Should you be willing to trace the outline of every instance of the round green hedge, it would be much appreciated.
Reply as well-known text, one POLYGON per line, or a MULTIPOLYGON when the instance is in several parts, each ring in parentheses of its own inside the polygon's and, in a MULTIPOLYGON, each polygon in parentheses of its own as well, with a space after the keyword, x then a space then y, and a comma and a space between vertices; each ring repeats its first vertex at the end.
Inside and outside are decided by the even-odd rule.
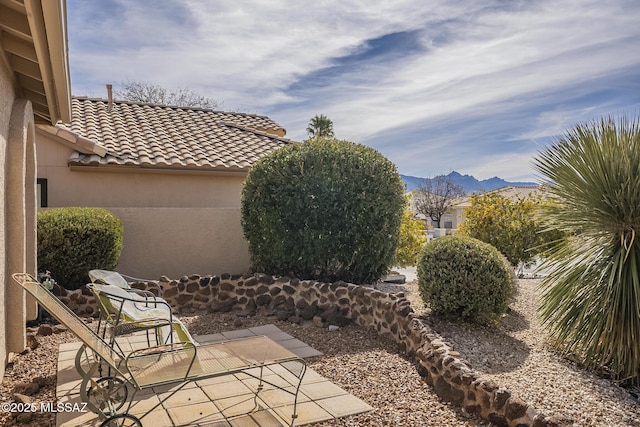
POLYGON ((37 220, 37 239, 38 243, 37 258, 39 271, 48 270, 59 285, 71 290, 80 288, 88 282, 88 271, 92 269, 104 269, 111 270, 117 265, 123 246, 123 227, 121 221, 106 209, 98 208, 89 208, 69 207, 52 209, 39 212, 37 220))
POLYGON ((447 236, 433 240, 424 247, 420 255, 417 268, 420 294, 423 300, 436 315, 484 324, 496 321, 507 311, 509 302, 514 290, 514 275, 513 270, 507 260, 497 249, 490 245, 473 238, 461 236, 447 236))
POLYGON ((242 194, 242 226, 249 245, 253 270, 270 274, 292 275, 301 278, 333 282, 339 280, 359 284, 375 282, 386 273, 392 264, 405 202, 403 185, 394 164, 372 148, 346 141, 325 139, 287 146, 268 155, 255 164, 248 175, 242 194))

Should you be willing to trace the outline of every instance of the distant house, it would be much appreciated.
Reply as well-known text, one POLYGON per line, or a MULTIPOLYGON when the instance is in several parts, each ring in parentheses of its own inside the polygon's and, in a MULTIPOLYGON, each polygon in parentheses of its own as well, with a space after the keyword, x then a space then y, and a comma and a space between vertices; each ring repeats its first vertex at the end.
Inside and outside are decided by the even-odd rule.
MULTIPOLYGON (((465 196, 456 200, 448 211, 442 216, 441 221, 442 228, 436 230, 437 224, 429 218, 417 213, 413 204, 411 205, 413 212, 416 212, 416 216, 426 221, 427 228, 433 230, 429 233, 437 237, 446 234, 454 233, 466 217, 466 211, 471 205, 470 196, 465 196)), ((534 192, 540 191, 540 186, 506 186, 484 193, 489 194, 495 193, 510 198, 526 198, 534 192)))
POLYGON ((269 153, 292 142, 284 137, 285 129, 266 116, 88 98, 72 98, 72 119, 69 125, 37 126, 38 179, 41 207, 87 206, 107 208, 122 220, 125 229, 123 250, 118 269, 132 276, 156 278, 164 274, 174 279, 189 274, 244 273, 249 267, 248 246, 243 237, 240 218, 241 190, 248 171, 257 160, 269 153))
MULTIPOLYGON (((540 186, 506 186, 493 190, 489 191, 483 194, 497 194, 512 199, 521 198, 525 198, 541 190, 540 186)), ((452 215, 455 219, 455 227, 451 228, 457 229, 464 220, 465 218, 467 209, 472 205, 469 197, 464 197, 452 207, 452 215)))
POLYGON ((26 346, 25 320, 36 318, 36 304, 11 278, 11 273, 22 272, 36 273, 36 187, 35 124, 44 123, 68 122, 70 118, 70 90, 66 26, 66 8, 64 0, 26 1, 0 0, 0 184, 2 191, 0 202, 0 311, 0 380, 3 376, 9 352, 22 352, 26 346))

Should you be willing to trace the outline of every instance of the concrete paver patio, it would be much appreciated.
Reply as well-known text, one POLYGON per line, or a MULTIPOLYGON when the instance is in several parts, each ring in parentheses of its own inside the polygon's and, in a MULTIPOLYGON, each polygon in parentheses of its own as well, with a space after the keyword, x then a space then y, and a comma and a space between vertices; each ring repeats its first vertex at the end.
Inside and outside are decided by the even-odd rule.
MULTIPOLYGON (((253 391, 258 380, 241 374, 211 378, 191 383, 166 400, 151 413, 142 418, 143 425, 157 427, 194 426, 288 426, 292 410, 292 395, 267 384, 255 398, 253 391)), ((340 388, 311 369, 307 368, 298 397, 296 426, 342 417, 372 410, 371 406, 340 388)), ((194 337, 201 344, 253 336, 265 335, 302 358, 320 356, 321 353, 273 325, 264 326, 194 337)), ((81 342, 61 344, 59 351, 56 395, 58 403, 80 404, 80 377, 75 370, 74 359, 81 342)), ((129 412, 134 415, 141 415, 157 404, 179 385, 169 385, 145 390, 136 394, 134 403, 129 412)), ((57 412, 56 423, 57 427, 86 426, 99 426, 100 422, 97 416, 91 412, 57 412)), ((265 379, 274 384, 288 388, 292 383, 287 370, 279 365, 269 366, 265 379)), ((147 344, 143 334, 119 338, 121 345, 130 345, 133 349, 147 344)))

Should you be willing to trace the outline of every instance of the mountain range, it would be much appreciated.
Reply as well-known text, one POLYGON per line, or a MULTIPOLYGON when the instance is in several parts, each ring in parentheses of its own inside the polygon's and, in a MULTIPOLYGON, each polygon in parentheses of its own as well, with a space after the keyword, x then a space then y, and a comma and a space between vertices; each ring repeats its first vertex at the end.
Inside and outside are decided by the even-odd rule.
MULTIPOLYGON (((443 176, 455 184, 460 185, 467 194, 474 192, 484 192, 507 186, 535 186, 539 184, 533 182, 510 182, 500 178, 496 177, 484 180, 478 180, 474 177, 470 175, 463 175, 455 171, 451 171, 448 175, 440 175, 443 176)), ((404 175, 400 174, 401 177, 406 186, 408 191, 414 190, 425 183, 426 178, 404 175)))

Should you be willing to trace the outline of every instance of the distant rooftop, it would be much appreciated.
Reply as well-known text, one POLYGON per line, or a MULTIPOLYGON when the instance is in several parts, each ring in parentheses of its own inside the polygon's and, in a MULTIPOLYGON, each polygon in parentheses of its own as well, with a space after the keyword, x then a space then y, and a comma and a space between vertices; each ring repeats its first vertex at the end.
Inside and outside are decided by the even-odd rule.
POLYGON ((72 117, 70 125, 40 126, 42 130, 51 135, 62 139, 77 150, 69 158, 69 166, 132 167, 158 169, 246 171, 260 158, 274 150, 293 142, 284 138, 286 130, 268 117, 250 114, 130 102, 115 101, 110 105, 108 100, 76 97, 72 99, 72 117))

